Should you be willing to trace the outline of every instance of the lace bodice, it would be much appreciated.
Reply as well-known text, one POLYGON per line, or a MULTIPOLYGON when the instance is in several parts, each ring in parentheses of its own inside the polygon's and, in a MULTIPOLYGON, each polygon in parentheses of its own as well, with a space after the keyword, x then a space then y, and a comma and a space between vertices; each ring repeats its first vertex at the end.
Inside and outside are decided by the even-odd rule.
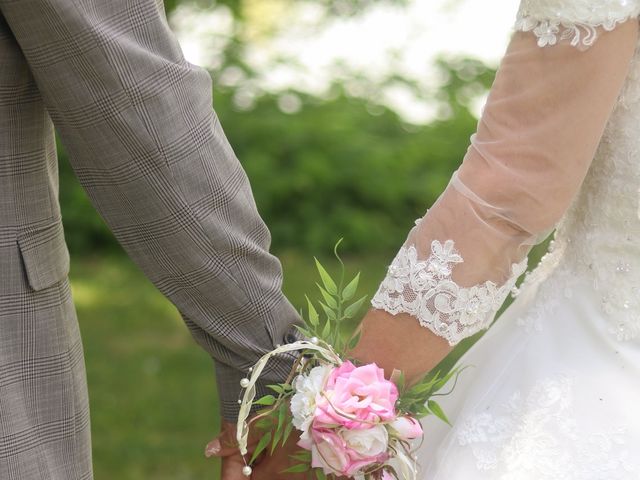
POLYGON ((592 279, 594 290, 599 299, 604 318, 608 321, 607 331, 618 340, 631 340, 640 338, 640 90, 640 46, 639 42, 626 82, 607 126, 593 162, 581 189, 557 229, 551 252, 544 257, 540 264, 522 285, 521 290, 544 279, 547 292, 566 291, 567 281, 573 276, 586 276, 592 279))
POLYGON ((515 29, 523 31, 532 31, 538 39, 538 45, 542 47, 556 45, 559 41, 567 39, 573 46, 584 48, 592 45, 596 39, 598 27, 610 31, 618 24, 627 20, 632 17, 637 17, 640 12, 640 3, 634 0, 522 0, 518 11, 515 29))
POLYGON ((505 403, 492 408, 473 412, 462 420, 456 431, 456 441, 462 447, 470 448, 475 458, 477 471, 492 473, 491 478, 506 480, 530 479, 545 480, 598 478, 612 480, 622 478, 636 477, 640 472, 636 459, 625 444, 626 438, 626 425, 611 425, 605 430, 587 429, 575 414, 575 378, 567 374, 557 374, 549 377, 542 378, 528 389, 513 391, 505 403))

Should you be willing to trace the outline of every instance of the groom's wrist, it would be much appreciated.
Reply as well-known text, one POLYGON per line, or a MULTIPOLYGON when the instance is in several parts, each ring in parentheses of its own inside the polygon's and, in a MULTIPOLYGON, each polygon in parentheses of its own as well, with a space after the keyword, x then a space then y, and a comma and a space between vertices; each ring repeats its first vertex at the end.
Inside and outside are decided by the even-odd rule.
MULTIPOLYGON (((241 385, 242 379, 250 377, 249 366, 244 371, 219 362, 215 362, 218 393, 220 401, 220 412, 223 419, 230 422, 236 422, 244 390, 241 385)), ((285 382, 290 374, 298 354, 294 352, 289 354, 282 354, 271 358, 255 384, 256 391, 255 400, 267 394, 273 394, 272 390, 268 388, 268 385, 285 382)), ((290 328, 283 337, 283 343, 291 343, 304 338, 295 328, 290 328)), ((254 406, 249 414, 253 415, 260 407, 254 406)))
MULTIPOLYGON (((240 404, 244 390, 240 384, 242 379, 248 377, 249 373, 241 371, 237 369, 218 362, 215 364, 217 388, 220 404, 220 414, 225 421, 234 423, 237 421, 240 404)), ((269 390, 264 381, 259 380, 256 383, 256 399, 267 394, 269 390)))

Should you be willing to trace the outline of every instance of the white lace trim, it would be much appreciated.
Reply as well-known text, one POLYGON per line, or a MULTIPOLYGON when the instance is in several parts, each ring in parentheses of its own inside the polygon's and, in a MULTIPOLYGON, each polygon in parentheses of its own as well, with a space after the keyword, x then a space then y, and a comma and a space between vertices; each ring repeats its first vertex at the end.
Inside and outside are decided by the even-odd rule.
POLYGON ((373 307, 384 310, 392 314, 407 313, 417 318, 421 325, 428 328, 437 335, 446 339, 452 345, 481 330, 489 327, 494 317, 521 274, 526 270, 527 262, 526 257, 518 264, 513 264, 510 278, 499 288, 492 280, 467 288, 457 285, 451 278, 453 265, 463 262, 463 258, 455 249, 453 240, 449 239, 442 243, 434 239, 431 244, 431 254, 427 260, 418 260, 418 254, 415 246, 402 247, 389 267, 387 275, 371 302, 373 307))
POLYGON ((607 31, 613 30, 616 26, 640 14, 640 6, 636 0, 602 0, 598 1, 588 0, 573 1, 559 0, 523 0, 520 5, 514 29, 520 31, 532 31, 538 39, 538 45, 542 47, 555 45, 562 40, 568 40, 572 46, 585 48, 591 46, 595 41, 598 35, 597 29, 601 28, 607 31))

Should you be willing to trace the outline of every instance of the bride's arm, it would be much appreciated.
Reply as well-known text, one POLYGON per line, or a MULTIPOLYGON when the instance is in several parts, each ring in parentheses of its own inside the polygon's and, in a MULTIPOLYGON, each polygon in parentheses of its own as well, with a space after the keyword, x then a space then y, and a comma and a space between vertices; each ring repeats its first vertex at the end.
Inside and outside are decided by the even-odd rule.
POLYGON ((498 71, 475 135, 461 165, 440 197, 411 231, 372 302, 373 306, 362 323, 362 338, 352 354, 362 361, 374 361, 389 373, 395 368, 403 370, 409 379, 416 379, 431 369, 462 339, 488 327, 507 294, 526 265, 526 257, 531 247, 546 237, 567 209, 583 181, 625 78, 638 36, 638 19, 631 18, 609 31, 599 27, 595 43, 585 49, 570 45, 572 38, 560 40, 553 46, 542 46, 539 33, 518 31, 514 34, 498 71))

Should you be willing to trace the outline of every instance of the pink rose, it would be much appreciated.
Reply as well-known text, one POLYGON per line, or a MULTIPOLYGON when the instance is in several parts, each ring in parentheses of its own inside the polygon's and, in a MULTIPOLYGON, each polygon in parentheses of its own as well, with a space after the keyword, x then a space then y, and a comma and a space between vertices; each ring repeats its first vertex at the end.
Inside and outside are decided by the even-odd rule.
POLYGON ((325 389, 324 396, 317 401, 315 415, 314 426, 343 426, 349 429, 360 428, 368 428, 377 423, 393 420, 396 416, 395 409, 395 404, 398 398, 398 390, 394 383, 384 378, 384 370, 380 368, 374 363, 359 367, 355 367, 350 361, 345 361, 341 366, 333 369, 328 378, 325 389))
POLYGON ((313 443, 311 444, 312 460, 311 467, 318 468, 322 468, 325 474, 329 474, 342 475, 349 465, 350 461, 346 451, 346 444, 340 436, 331 430, 312 430, 313 443))
POLYGON ((382 474, 381 480, 396 480, 394 476, 386 470, 384 470, 382 474))
POLYGON ((388 449, 386 429, 382 424, 369 429, 359 430, 351 430, 341 429, 337 431, 325 429, 325 430, 313 429, 311 433, 313 441, 311 446, 312 458, 312 468, 322 468, 325 474, 332 474, 351 477, 364 468, 372 464, 386 462, 389 457, 387 450, 388 449))
POLYGON ((390 423, 390 426, 397 436, 404 440, 412 440, 421 436, 423 432, 421 425, 416 419, 408 416, 402 416, 397 418, 390 423))

